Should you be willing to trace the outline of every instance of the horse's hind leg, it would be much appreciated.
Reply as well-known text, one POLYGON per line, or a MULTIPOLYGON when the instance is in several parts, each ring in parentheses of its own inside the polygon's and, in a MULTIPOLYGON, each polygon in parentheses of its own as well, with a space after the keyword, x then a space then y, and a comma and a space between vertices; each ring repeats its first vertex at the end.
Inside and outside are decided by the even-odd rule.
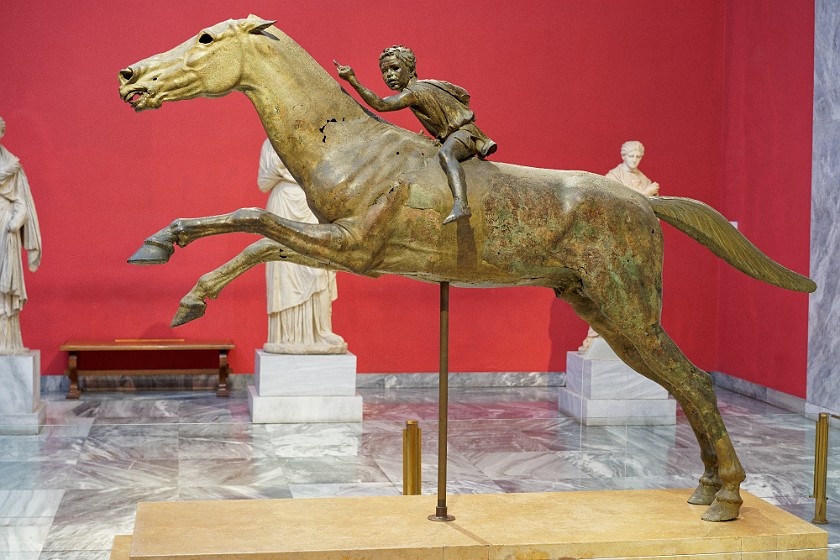
MULTIPOLYGON (((571 304, 577 313, 598 331, 622 359, 636 371, 658 383, 668 390, 680 403, 694 432, 701 450, 701 458, 704 465, 704 473, 697 488, 689 499, 689 503, 705 505, 712 504, 723 485, 719 475, 718 452, 718 438, 714 437, 706 420, 710 403, 713 410, 711 416, 717 415, 719 426, 723 426, 715 404, 715 399, 709 375, 690 364, 668 337, 669 342, 689 365, 695 378, 695 390, 687 389, 673 376, 663 376, 649 366, 630 339, 623 334, 628 331, 611 323, 591 300, 582 296, 575 288, 561 292, 557 291, 557 295, 571 304), (699 391, 702 396, 698 397, 690 394, 699 391)), ((741 498, 737 495, 737 486, 744 476, 730 443, 727 443, 736 466, 734 479, 738 479, 735 485, 736 502, 734 516, 731 511, 727 514, 718 514, 713 512, 718 506, 709 509, 704 518, 710 520, 735 519, 741 498)), ((667 339, 667 333, 661 332, 667 339)))
POLYGON ((730 439, 717 406, 711 377, 691 363, 658 323, 640 329, 638 333, 624 331, 624 335, 635 349, 652 374, 655 381, 668 380, 667 388, 681 405, 696 434, 704 434, 703 438, 698 437, 701 447, 701 453, 706 469, 698 487, 689 501, 693 503, 706 504, 714 493, 710 506, 703 515, 703 519, 709 521, 725 521, 735 519, 738 515, 742 501, 739 491, 740 484, 746 477, 730 439), (704 449, 704 439, 713 447, 704 449))
POLYGON ((296 253, 274 241, 265 238, 251 244, 235 257, 216 269, 201 276, 191 291, 182 298, 178 310, 171 323, 173 327, 178 326, 199 318, 204 315, 206 308, 206 299, 216 299, 224 288, 238 277, 255 266, 263 263, 275 261, 285 261, 307 266, 322 268, 323 264, 296 253))

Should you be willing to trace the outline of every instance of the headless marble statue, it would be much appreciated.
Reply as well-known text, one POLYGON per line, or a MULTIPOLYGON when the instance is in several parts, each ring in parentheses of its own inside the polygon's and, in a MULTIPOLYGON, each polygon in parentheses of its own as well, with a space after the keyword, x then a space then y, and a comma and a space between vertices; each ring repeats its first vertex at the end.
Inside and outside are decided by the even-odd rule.
MULTIPOLYGON (((647 196, 656 196, 659 192, 659 184, 650 180, 638 167, 644 155, 644 147, 640 141, 626 141, 621 147, 622 163, 607 172, 606 177, 614 180, 630 188, 647 196)), ((579 348, 579 352, 585 352, 590 348, 593 342, 599 335, 590 326, 586 337, 579 348)))
MULTIPOLYGON (((267 300, 267 309, 269 320, 268 340, 263 348, 265 352, 285 354, 342 354, 347 352, 347 346, 343 338, 332 332, 331 317, 331 304, 337 297, 336 272, 317 269, 287 262, 271 262, 266 264, 267 300)), ((260 191, 270 193, 267 208, 272 213, 291 220, 308 223, 319 223, 308 206, 305 194, 286 168, 267 139, 261 149, 258 179, 260 191)))
MULTIPOLYGON (((27 179, 18 159, 0 144, 0 355, 19 354, 27 352, 22 341, 19 319, 19 314, 27 298, 24 281, 21 249, 27 250, 29 270, 33 272, 39 267, 41 256, 41 239, 38 220, 27 179)), ((0 117, 0 140, 5 133, 5 122, 0 117)))

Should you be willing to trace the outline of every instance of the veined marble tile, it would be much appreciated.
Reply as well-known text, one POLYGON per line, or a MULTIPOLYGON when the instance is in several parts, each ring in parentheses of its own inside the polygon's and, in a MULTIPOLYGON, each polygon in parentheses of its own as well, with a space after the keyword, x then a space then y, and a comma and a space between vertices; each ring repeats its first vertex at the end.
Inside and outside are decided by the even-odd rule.
POLYGON ((179 419, 179 410, 182 402, 170 400, 159 399, 155 400, 101 400, 96 414, 98 423, 104 423, 100 420, 105 418, 112 419, 125 419, 137 423, 150 423, 155 420, 165 419, 176 423, 179 419))
MULTIPOLYGON (((448 495, 457 494, 493 494, 504 493, 505 491, 490 479, 477 480, 447 479, 446 491, 448 495)), ((438 490, 438 484, 436 478, 430 480, 423 479, 422 484, 421 494, 428 495, 436 495, 438 490)), ((433 509, 430 513, 435 513, 433 509)))
MULTIPOLYGON (((72 551, 68 550, 54 551, 46 551, 42 552, 38 560, 110 560, 111 550, 110 546, 107 550, 91 551, 72 551)), ((13 557, 8 560, 18 560, 13 557)))
POLYGON ((257 458, 253 459, 183 459, 179 460, 178 481, 178 488, 191 487, 236 486, 254 486, 259 487, 288 486, 289 480, 285 473, 281 460, 274 458, 257 458))
POLYGON ((80 460, 87 462, 98 460, 112 461, 117 460, 131 461, 138 460, 177 460, 179 453, 179 442, 177 437, 171 436, 160 437, 156 436, 138 436, 102 437, 92 436, 87 438, 81 451, 80 460))
POLYGON ((66 488, 75 468, 73 463, 49 461, 9 461, 0 463, 0 489, 20 490, 33 489, 61 489, 66 488))
POLYGON ((39 436, 0 436, 0 462, 11 461, 51 461, 74 462, 78 459, 83 442, 83 438, 48 438, 39 436))
POLYGON ((291 484, 346 483, 365 482, 385 482, 390 480, 372 457, 358 456, 342 457, 332 456, 317 458, 283 458, 277 459, 291 484))
POLYGON ((113 521, 121 523, 126 519, 133 519, 136 511, 136 504, 140 502, 150 502, 173 501, 178 500, 178 489, 174 487, 146 488, 111 488, 103 490, 84 490, 72 489, 66 490, 60 506, 55 514, 54 525, 78 524, 84 522, 107 524, 113 521))
POLYGON ((31 490, 0 490, 0 518, 29 518, 44 517, 51 518, 55 515, 65 491, 61 490, 50 490, 35 489, 31 490))
POLYGON ((317 424, 280 424, 268 425, 266 428, 275 452, 278 457, 289 457, 355 456, 360 454, 362 438, 362 429, 361 424, 341 423, 317 424))
POLYGON ((57 438, 84 438, 89 434, 94 418, 79 419, 76 423, 64 425, 54 425, 48 424, 41 428, 40 436, 48 439, 57 438))
POLYGON ((40 552, 8 552, 3 555, 4 560, 39 560, 44 557, 42 557, 40 552))
POLYGON ((317 498, 363 496, 390 496, 401 495, 401 487, 399 490, 392 482, 371 482, 369 483, 339 483, 317 484, 292 484, 289 488, 294 498, 317 498))
POLYGON ((79 461, 62 482, 64 488, 87 489, 129 488, 148 487, 174 487, 178 478, 178 461, 168 460, 96 460, 94 461, 79 461))
POLYGON ((178 447, 178 459, 221 459, 238 458, 247 459, 265 457, 273 456, 273 450, 268 442, 256 442, 249 440, 235 440, 196 436, 180 437, 178 447))
POLYGON ((493 432, 483 431, 450 434, 448 439, 449 445, 462 452, 474 451, 497 452, 539 452, 548 451, 549 447, 545 445, 544 440, 531 434, 512 430, 497 430, 493 432))
POLYGON ((98 424, 91 426, 89 436, 92 438, 124 438, 128 437, 143 438, 172 438, 177 439, 180 433, 180 426, 176 424, 167 423, 169 424, 98 424))
POLYGON ((470 462, 490 479, 511 479, 520 477, 546 481, 565 479, 584 478, 590 476, 572 462, 569 457, 561 452, 532 452, 506 453, 492 452, 488 453, 475 451, 463 453, 470 462))
MULTIPOLYGON (((492 484, 491 479, 470 459, 463 454, 449 448, 447 456, 447 481, 477 481, 492 484)), ((384 455, 374 454, 374 459, 389 480, 401 489, 403 482, 403 464, 401 455, 384 455)), ((421 481, 437 480, 438 466, 438 453, 426 453, 421 456, 421 481)))
POLYGON ((226 500, 257 499, 284 499, 293 498, 292 493, 288 485, 278 485, 265 487, 249 486, 221 486, 199 487, 183 487, 179 489, 178 498, 181 501, 226 500))
POLYGON ((231 422, 233 419, 233 412, 227 407, 214 402, 204 402, 188 401, 181 404, 178 410, 179 422, 186 423, 208 423, 231 422))
POLYGON ((813 477, 804 476, 797 480, 787 479, 778 475, 754 473, 747 473, 747 479, 742 483, 741 488, 761 498, 784 496, 806 496, 810 495, 812 491, 813 477))
POLYGON ((0 558, 7 553, 36 552, 41 551, 50 529, 50 518, 0 518, 0 558))
POLYGON ((79 523, 72 523, 64 525, 54 525, 50 530, 43 547, 43 551, 57 552, 72 551, 95 551, 110 550, 113 543, 114 536, 133 533, 134 521, 133 515, 132 518, 117 522, 111 521, 106 524, 97 522, 79 523))

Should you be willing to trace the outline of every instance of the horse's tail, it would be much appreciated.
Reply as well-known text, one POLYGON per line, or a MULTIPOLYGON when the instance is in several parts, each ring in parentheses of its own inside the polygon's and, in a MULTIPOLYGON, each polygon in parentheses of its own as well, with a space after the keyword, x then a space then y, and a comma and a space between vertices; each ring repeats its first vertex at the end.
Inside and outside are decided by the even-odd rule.
POLYGON ((815 291, 817 285, 811 279, 788 269, 767 256, 738 231, 726 218, 707 204, 688 198, 662 196, 664 197, 647 197, 652 209, 657 217, 688 235, 709 249, 715 254, 737 269, 752 277, 786 289, 809 293, 815 291))

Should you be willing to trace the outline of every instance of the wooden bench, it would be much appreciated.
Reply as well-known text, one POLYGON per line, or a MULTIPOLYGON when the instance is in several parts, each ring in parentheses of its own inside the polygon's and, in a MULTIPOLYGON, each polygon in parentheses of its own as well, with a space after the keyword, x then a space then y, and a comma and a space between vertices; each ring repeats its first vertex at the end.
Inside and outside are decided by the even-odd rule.
POLYGON ((176 339, 117 339, 110 341, 69 341, 61 346, 60 350, 68 352, 68 366, 65 372, 71 382, 66 399, 78 399, 82 392, 78 383, 78 376, 137 375, 218 374, 218 383, 215 394, 219 397, 229 397, 227 377, 231 370, 227 362, 228 352, 235 347, 231 340, 213 340, 207 341, 176 339), (78 357, 81 352, 159 351, 160 351, 219 351, 219 364, 217 368, 151 369, 78 369, 78 357))

